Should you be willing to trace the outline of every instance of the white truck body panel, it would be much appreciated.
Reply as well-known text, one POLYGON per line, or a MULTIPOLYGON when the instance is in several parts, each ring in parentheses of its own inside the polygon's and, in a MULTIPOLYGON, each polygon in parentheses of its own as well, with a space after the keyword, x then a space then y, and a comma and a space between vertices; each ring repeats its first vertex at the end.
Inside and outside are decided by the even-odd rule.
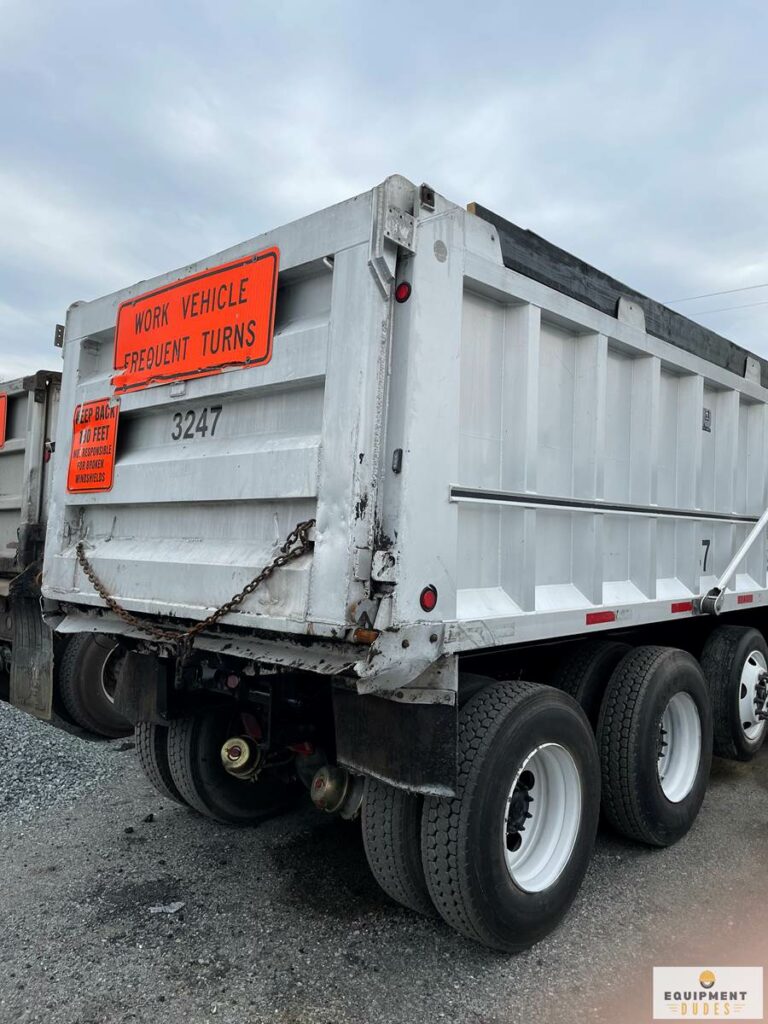
POLYGON ((48 461, 50 454, 49 445, 54 437, 59 403, 59 374, 42 371, 36 375, 0 383, 0 395, 6 395, 6 419, 5 442, 0 445, 0 575, 15 576, 23 567, 18 560, 18 548, 22 533, 32 527, 45 525, 51 477, 48 461))
MULTIPOLYGON (((691 616, 768 504, 768 393, 748 359, 746 377, 647 332, 639 305, 622 301, 613 316, 506 266, 495 225, 437 196, 432 208, 419 203, 419 189, 397 176, 368 193, 148 282, 70 309, 67 320, 62 401, 43 590, 69 613, 61 628, 131 632, 115 616, 83 617, 103 604, 75 562, 75 547, 81 539, 99 576, 126 609, 167 619, 201 620, 255 576, 296 522, 316 517, 315 551, 277 574, 225 620, 241 651, 333 672, 349 670, 394 688, 446 654, 691 616), (280 248, 280 280, 273 354, 270 363, 121 395, 116 479, 110 492, 67 494, 66 469, 75 406, 111 394, 114 328, 119 302, 173 280, 271 246, 280 248), (221 405, 220 433, 180 442, 170 439, 173 412, 221 405), (373 648, 349 657, 332 655, 328 643, 274 646, 299 635, 341 642, 371 623, 383 634, 373 648), (435 611, 423 612, 419 594, 430 584, 439 592, 435 611), (391 284, 404 279, 413 285, 408 302, 394 302, 391 284)), ((765 535, 745 555, 722 602, 723 611, 767 603, 765 535)))

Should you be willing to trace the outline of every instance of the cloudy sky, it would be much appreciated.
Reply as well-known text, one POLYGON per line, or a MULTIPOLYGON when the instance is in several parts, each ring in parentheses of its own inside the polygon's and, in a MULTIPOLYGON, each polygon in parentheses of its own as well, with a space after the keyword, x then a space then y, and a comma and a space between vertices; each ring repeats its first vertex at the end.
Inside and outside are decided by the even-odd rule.
POLYGON ((675 307, 752 349, 768 356, 768 89, 765 71, 768 15, 766 0, 623 2, 400 3, 212 0, 70 0, 0 0, 0 379, 59 363, 52 332, 72 300, 92 298, 195 259, 368 188, 394 171, 430 184, 461 205, 474 198, 660 300, 729 291, 675 307))

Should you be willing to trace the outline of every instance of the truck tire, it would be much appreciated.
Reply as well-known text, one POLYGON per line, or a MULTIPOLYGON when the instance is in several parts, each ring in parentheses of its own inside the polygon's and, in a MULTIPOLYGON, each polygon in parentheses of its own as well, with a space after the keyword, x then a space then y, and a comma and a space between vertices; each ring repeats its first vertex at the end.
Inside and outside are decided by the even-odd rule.
POLYGON ((670 846, 687 833, 697 816, 706 792, 712 756, 712 711, 708 686, 699 665, 689 653, 671 648, 645 646, 634 649, 622 660, 609 682, 599 717, 598 734, 602 773, 603 809, 607 821, 621 834, 652 846, 670 846))
POLYGON ((630 645, 619 641, 605 640, 589 640, 572 649, 562 660, 551 683, 556 688, 572 696, 583 709, 593 727, 596 728, 603 696, 610 678, 620 661, 631 649, 630 645))
POLYGON ((455 798, 425 797, 422 824, 422 852, 427 886, 434 905, 445 921, 460 933, 491 948, 508 952, 521 951, 543 938, 557 926, 574 900, 589 864, 599 818, 600 769, 594 734, 582 710, 571 697, 548 686, 521 681, 494 683, 475 695, 459 712, 458 786, 455 798))
POLYGON ((487 686, 497 681, 494 678, 474 673, 460 672, 458 679, 458 690, 457 699, 460 708, 479 692, 487 686))
POLYGON ((434 916, 434 907, 430 898, 425 879, 421 853, 421 824, 424 798, 368 777, 365 782, 361 819, 365 853, 371 870, 377 882, 387 895, 396 902, 418 913, 434 916))
POLYGON ((168 758, 168 727, 146 722, 136 723, 135 734, 136 749, 140 764, 148 780, 160 796, 183 805, 185 802, 174 782, 171 773, 168 758))
POLYGON ((103 634, 83 633, 72 636, 66 644, 59 666, 58 676, 59 694, 66 711, 75 723, 91 733, 109 738, 129 736, 133 730, 132 725, 115 710, 113 697, 115 653, 119 646, 112 637, 103 634))
POLYGON ((238 779, 224 769, 221 760, 221 748, 227 739, 242 732, 240 717, 229 709, 211 708, 199 712, 193 716, 171 721, 168 731, 168 757, 172 780, 185 802, 199 813, 225 824, 240 825, 252 824, 281 811, 294 802, 300 787, 298 783, 286 782, 271 769, 265 768, 255 781, 238 779))
POLYGON ((756 693, 760 673, 768 671, 768 645, 760 632, 753 628, 730 625, 723 625, 713 631, 702 652, 701 666, 710 688, 713 708, 714 754, 724 758, 749 762, 763 746, 768 728, 766 721, 757 718, 756 693))

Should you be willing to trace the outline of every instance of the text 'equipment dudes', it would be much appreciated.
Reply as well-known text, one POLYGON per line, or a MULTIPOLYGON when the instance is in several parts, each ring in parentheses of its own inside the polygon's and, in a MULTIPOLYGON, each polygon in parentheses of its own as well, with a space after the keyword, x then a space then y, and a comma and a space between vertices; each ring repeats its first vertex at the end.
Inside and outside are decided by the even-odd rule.
POLYGON ((255 254, 190 276, 122 303, 119 309, 115 339, 113 385, 118 392, 131 391, 153 385, 215 373, 227 367, 263 365, 271 359, 279 259, 279 249, 271 248, 255 254))

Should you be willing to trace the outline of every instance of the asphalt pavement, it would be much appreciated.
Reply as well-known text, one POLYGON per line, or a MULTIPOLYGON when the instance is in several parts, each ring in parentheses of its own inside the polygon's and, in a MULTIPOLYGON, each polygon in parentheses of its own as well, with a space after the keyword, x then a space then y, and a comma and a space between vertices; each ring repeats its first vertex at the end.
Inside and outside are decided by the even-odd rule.
POLYGON ((707 800, 693 831, 672 850, 650 850, 601 833, 588 877, 567 920, 552 936, 528 952, 509 958, 472 945, 437 920, 422 919, 388 901, 368 873, 358 826, 321 815, 309 806, 246 831, 223 827, 158 797, 142 777, 130 741, 88 742, 65 735, 0 704, 0 1023, 113 1024, 118 1022, 260 1024, 429 1024, 439 1021, 485 1023, 590 1021, 627 1024, 650 1021, 651 968, 655 964, 768 964, 765 887, 768 858, 768 751, 748 766, 716 761, 707 800))

